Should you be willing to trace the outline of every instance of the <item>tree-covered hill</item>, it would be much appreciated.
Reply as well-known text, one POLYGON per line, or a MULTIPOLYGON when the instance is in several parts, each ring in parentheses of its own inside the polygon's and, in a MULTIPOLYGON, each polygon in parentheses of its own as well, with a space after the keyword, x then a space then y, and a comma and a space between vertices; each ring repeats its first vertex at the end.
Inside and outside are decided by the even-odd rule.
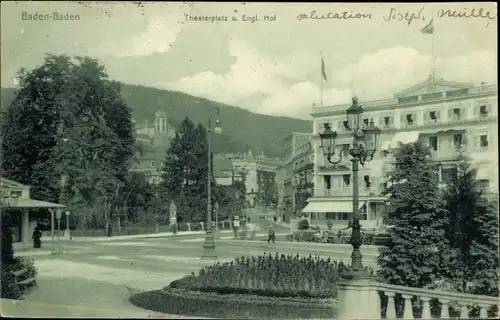
MULTIPOLYGON (((311 132, 311 121, 295 119, 286 117, 277 117, 253 113, 241 108, 223 104, 179 92, 135 85, 123 84, 122 93, 126 103, 133 109, 133 116, 140 125, 147 119, 151 124, 154 113, 158 110, 158 104, 161 98, 168 114, 170 124, 176 128, 187 115, 196 123, 201 123, 206 125, 209 115, 213 114, 215 119, 214 108, 220 108, 219 118, 223 131, 222 135, 213 139, 213 146, 214 152, 245 152, 252 148, 254 155, 262 151, 268 156, 279 156, 284 148, 283 139, 293 131, 302 132, 311 132)), ((1 88, 1 98, 2 110, 6 107, 15 93, 15 89, 9 88, 1 88)))

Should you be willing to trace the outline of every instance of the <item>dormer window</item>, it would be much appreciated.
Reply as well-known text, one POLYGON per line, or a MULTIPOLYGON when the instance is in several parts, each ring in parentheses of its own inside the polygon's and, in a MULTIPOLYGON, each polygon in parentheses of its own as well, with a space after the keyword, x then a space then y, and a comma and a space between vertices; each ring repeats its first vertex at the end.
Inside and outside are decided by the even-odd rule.
POLYGON ((484 117, 486 117, 488 114, 487 107, 486 105, 482 105, 481 107, 480 105, 480 115, 484 117))
POLYGON ((458 108, 454 108, 453 110, 453 114, 455 119, 458 120, 460 119, 460 114, 461 116, 460 111, 462 111, 458 108))
POLYGON ((407 114, 406 116, 407 124, 409 125, 413 125, 413 119, 412 114, 407 114))

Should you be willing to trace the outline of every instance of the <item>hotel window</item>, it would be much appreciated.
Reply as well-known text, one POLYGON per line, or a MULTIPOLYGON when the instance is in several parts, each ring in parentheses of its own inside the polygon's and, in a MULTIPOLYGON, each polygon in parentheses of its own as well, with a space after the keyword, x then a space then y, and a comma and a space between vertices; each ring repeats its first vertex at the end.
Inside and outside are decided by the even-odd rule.
POLYGON ((346 120, 347 121, 343 121, 343 125, 344 129, 349 130, 348 121, 346 120))
POLYGON ((436 122, 438 119, 436 111, 432 111, 429 113, 429 117, 431 121, 436 122))
POLYGON ((460 108, 454 108, 453 111, 453 119, 455 120, 459 120, 461 115, 461 111, 460 108))
POLYGON ((485 117, 489 116, 488 115, 487 105, 486 107, 486 105, 482 105, 481 107, 480 105, 480 116, 485 117))
POLYGON ((342 177, 344 184, 345 188, 346 187, 350 185, 350 174, 344 174, 342 177))
POLYGON ((340 220, 349 220, 349 217, 347 212, 343 212, 341 213, 341 217, 342 219, 340 220))
POLYGON ((365 175, 364 177, 365 187, 366 189, 370 188, 371 184, 370 180, 370 176, 369 175, 365 175))
POLYGON ((432 136, 434 137, 429 137, 429 145, 431 149, 432 150, 437 151, 438 147, 438 140, 436 136, 432 136))
POLYGON ((487 148, 488 146, 488 139, 487 135, 481 135, 480 138, 480 144, 481 148, 487 148))
POLYGON ((364 126, 368 126, 370 121, 368 120, 370 119, 367 118, 363 119, 363 122, 364 126))
POLYGON ((454 137, 454 145, 456 149, 459 149, 461 146, 463 142, 463 135, 461 134, 455 134, 454 137))
POLYGON ((324 177, 323 175, 325 185, 326 187, 326 189, 330 190, 331 188, 331 176, 327 175, 325 175, 324 177))
POLYGON ((336 220, 336 216, 335 213, 331 212, 327 212, 326 215, 326 219, 329 220, 336 220))
POLYGON ((413 125, 413 115, 411 114, 407 114, 406 116, 406 120, 408 125, 413 125))
POLYGON ((384 123, 385 127, 387 127, 391 125, 391 117, 384 117, 384 123))

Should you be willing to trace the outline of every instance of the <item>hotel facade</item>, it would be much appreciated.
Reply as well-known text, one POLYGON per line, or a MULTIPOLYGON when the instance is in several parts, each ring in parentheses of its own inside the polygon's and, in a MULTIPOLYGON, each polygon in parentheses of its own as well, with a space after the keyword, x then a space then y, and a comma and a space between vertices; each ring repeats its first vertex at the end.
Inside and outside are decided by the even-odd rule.
MULTIPOLYGON (((361 224, 363 228, 377 228, 383 224, 381 213, 385 205, 385 197, 380 196, 387 186, 388 175, 394 163, 392 151, 399 146, 399 142, 406 143, 420 141, 430 147, 433 160, 441 164, 440 174, 440 184, 445 185, 456 172, 456 168, 459 150, 463 150, 478 170, 477 178, 494 194, 498 194, 498 90, 497 85, 475 85, 430 78, 424 82, 396 94, 391 99, 359 102, 364 110, 364 125, 372 121, 381 129, 377 151, 373 160, 360 167, 359 174, 359 185, 361 224)), ((303 211, 310 220, 322 223, 330 219, 336 224, 345 225, 352 217, 352 169, 350 160, 346 158, 334 167, 324 157, 318 133, 323 132, 325 123, 329 124, 338 134, 336 143, 339 149, 345 144, 351 144, 353 138, 347 127, 346 111, 350 104, 313 108, 313 136, 312 143, 314 175, 314 197, 308 199, 308 204, 303 211)))

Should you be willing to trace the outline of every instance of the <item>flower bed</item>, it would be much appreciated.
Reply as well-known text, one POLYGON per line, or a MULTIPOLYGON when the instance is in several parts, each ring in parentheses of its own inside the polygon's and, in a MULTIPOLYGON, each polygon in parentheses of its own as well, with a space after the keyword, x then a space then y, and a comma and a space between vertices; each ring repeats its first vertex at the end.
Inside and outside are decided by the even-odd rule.
POLYGON ((175 281, 162 290, 146 292, 134 296, 130 299, 133 304, 143 308, 159 312, 199 316, 239 318, 334 318, 336 314, 337 280, 341 271, 347 271, 348 266, 331 260, 312 256, 304 257, 280 254, 276 253, 255 257, 241 257, 229 262, 219 263, 202 268, 198 275, 192 274, 175 281))
POLYGON ((324 259, 317 257, 304 257, 280 254, 276 253, 275 255, 269 254, 256 257, 242 257, 230 262, 220 263, 204 267, 200 271, 198 275, 190 275, 172 283, 169 288, 180 288, 193 291, 212 292, 223 294, 253 294, 261 296, 284 297, 300 297, 335 298, 337 293, 336 282, 340 272, 347 268, 342 262, 338 263, 329 259, 324 259))

